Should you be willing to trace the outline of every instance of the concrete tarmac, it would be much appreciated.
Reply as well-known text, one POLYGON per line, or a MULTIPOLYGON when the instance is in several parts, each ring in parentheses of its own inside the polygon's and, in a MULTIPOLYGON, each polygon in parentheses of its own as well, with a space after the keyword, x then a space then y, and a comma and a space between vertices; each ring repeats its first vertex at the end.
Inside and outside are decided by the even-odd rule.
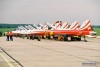
POLYGON ((1 51, 0 52, 0 67, 9 67, 9 66, 5 60, 4 60, 2 56, 1 51))
MULTIPOLYGON (((24 66, 22 67, 100 67, 100 39, 92 38, 87 38, 88 42, 80 41, 75 41, 69 42, 59 41, 43 39, 41 41, 35 40, 31 40, 19 38, 15 38, 14 36, 14 41, 6 41, 6 37, 0 37, 0 47, 3 49, 10 55, 20 63, 24 66)), ((2 60, 1 56, 0 59, 1 60, 2 60)), ((21 67, 20 65, 17 67, 21 67)), ((15 65, 14 67, 16 67, 15 65)))
POLYGON ((18 67, 20 65, 16 64, 16 62, 9 57, 5 52, 4 53, 1 47, 0 48, 0 67, 18 67))

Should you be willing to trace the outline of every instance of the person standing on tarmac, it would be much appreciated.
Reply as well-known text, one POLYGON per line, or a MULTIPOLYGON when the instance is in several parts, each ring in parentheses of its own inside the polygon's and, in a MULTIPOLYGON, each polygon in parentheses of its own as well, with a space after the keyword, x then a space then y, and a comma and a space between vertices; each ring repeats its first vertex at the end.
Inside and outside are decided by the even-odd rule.
POLYGON ((13 34, 10 30, 9 34, 10 40, 13 41, 13 34))
POLYGON ((13 33, 10 31, 9 30, 6 34, 7 40, 8 42, 9 40, 13 41, 13 33))
POLYGON ((9 31, 6 32, 6 37, 7 37, 6 41, 9 41, 9 31))

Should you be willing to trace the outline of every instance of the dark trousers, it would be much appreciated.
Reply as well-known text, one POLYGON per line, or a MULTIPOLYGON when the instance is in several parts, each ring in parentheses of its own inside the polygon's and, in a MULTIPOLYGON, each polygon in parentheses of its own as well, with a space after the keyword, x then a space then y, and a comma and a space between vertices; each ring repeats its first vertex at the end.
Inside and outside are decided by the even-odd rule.
POLYGON ((9 41, 9 35, 5 36, 8 38, 5 40, 9 41))
POLYGON ((13 41, 13 36, 11 36, 13 35, 9 36, 11 41, 13 41))

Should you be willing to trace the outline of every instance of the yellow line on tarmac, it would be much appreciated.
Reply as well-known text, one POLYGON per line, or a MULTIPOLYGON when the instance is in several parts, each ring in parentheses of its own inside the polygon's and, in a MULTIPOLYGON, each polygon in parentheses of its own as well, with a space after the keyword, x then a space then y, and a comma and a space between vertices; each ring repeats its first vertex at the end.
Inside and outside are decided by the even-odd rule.
POLYGON ((3 56, 0 52, 0 55, 6 62, 10 67, 15 67, 3 56))

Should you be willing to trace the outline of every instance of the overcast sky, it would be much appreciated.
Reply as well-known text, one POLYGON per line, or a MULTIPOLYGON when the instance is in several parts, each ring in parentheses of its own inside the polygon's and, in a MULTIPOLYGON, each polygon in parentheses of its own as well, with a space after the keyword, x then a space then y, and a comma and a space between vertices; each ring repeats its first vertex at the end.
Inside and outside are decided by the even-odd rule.
POLYGON ((32 23, 30 24, 39 23, 43 23, 47 22, 54 23, 54 22, 59 20, 65 22, 69 22, 69 24, 70 24, 75 21, 78 21, 80 25, 81 23, 82 25, 82 22, 86 19, 90 19, 91 23, 94 25, 100 25, 100 0, 0 0, 0 23, 23 23, 27 24, 32 23))

